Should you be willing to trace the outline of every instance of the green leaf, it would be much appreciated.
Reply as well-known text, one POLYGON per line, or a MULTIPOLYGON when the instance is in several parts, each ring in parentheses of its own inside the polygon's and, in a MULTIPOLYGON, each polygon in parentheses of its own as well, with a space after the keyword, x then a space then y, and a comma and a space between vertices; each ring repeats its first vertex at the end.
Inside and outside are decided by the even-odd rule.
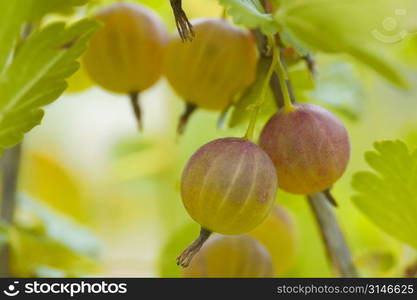
POLYGON ((277 32, 279 28, 278 24, 274 19, 272 15, 265 12, 259 0, 219 0, 220 4, 222 4, 227 10, 228 15, 232 17, 235 23, 244 26, 248 28, 259 28, 266 34, 273 34, 277 32))
POLYGON ((364 94, 363 87, 359 78, 355 73, 351 64, 343 62, 336 62, 328 64, 321 65, 316 82, 316 88, 312 91, 307 93, 310 101, 316 101, 342 113, 351 119, 356 120, 360 115, 362 106, 361 105, 364 94))
POLYGON ((52 13, 69 14, 73 13, 75 7, 81 6, 89 2, 91 0, 64 0, 66 1, 60 0, 32 0, 33 2, 31 11, 29 19, 30 22, 37 22, 48 13, 52 13))
POLYGON ((58 98, 66 88, 65 80, 80 67, 76 60, 85 50, 88 39, 98 26, 96 22, 88 20, 84 20, 67 27, 62 23, 54 23, 40 31, 32 34, 27 41, 23 43, 14 59, 0 78, 0 151, 17 143, 22 139, 23 134, 38 124, 42 118, 43 113, 40 108, 50 103, 58 98))
MULTIPOLYGON (((96 235, 86 228, 80 225, 66 216, 51 209, 25 194, 20 194, 18 199, 19 209, 32 215, 39 221, 34 224, 42 224, 42 228, 43 234, 56 243, 58 243, 73 251, 87 256, 94 257, 98 255, 100 246, 100 242, 96 235)), ((25 224, 25 228, 29 225, 25 224)))
POLYGON ((11 0, 7 1, 0 1, 0 39, 1 43, 0 52, 0 76, 4 71, 5 67, 11 56, 13 52, 16 43, 19 38, 22 27, 25 21, 28 16, 30 9, 30 5, 32 0, 11 0))
POLYGON ((344 53, 349 54, 370 67, 392 83, 402 87, 408 87, 408 83, 401 73, 396 63, 387 53, 388 43, 371 34, 381 26, 386 18, 395 13, 392 4, 389 0, 318 0, 312 1, 302 0, 300 1, 285 1, 275 16, 276 20, 282 25, 287 41, 293 39, 315 50, 331 53, 344 53))
POLYGON ((402 141, 383 141, 374 144, 376 151, 366 153, 365 158, 374 171, 372 172, 367 171, 358 173, 354 175, 352 185, 357 193, 353 198, 354 204, 373 222, 386 232, 401 241, 417 249, 417 150, 412 153, 402 141))
MULTIPOLYGON (((255 103, 259 98, 265 79, 267 72, 271 62, 270 59, 261 58, 258 64, 257 73, 255 81, 242 95, 235 105, 229 122, 229 127, 235 127, 241 124, 249 118, 252 112, 251 105, 255 103)), ((277 109, 272 96, 270 89, 269 88, 266 97, 266 101, 262 107, 261 112, 264 114, 266 111, 270 116, 277 109)))
POLYGON ((18 277, 77 277, 89 275, 97 273, 99 266, 95 260, 81 253, 76 252, 62 244, 46 236, 32 234, 19 229, 17 230, 12 230, 11 239, 11 267, 12 275, 18 277))
POLYGON ((56 211, 25 194, 18 194, 18 204, 15 219, 15 226, 10 228, 9 233, 9 237, 11 249, 12 275, 20 277, 77 277, 95 274, 99 268, 97 260, 100 244, 96 235, 86 228, 82 226, 66 216, 56 211))

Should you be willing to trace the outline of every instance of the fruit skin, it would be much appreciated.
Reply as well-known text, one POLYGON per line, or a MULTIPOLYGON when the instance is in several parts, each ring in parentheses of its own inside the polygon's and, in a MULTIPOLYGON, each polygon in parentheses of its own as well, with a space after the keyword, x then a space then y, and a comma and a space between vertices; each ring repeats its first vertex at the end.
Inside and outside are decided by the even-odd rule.
POLYGON ((211 238, 202 248, 187 268, 183 269, 183 277, 230 277, 234 278, 251 277, 273 277, 274 271, 271 257, 267 250, 258 242, 254 239, 246 235, 232 236, 224 236, 218 235, 211 238))
POLYGON ((266 153, 255 144, 247 140, 238 138, 221 138, 208 143, 196 151, 190 159, 182 175, 181 192, 183 202, 190 216, 204 228, 210 231, 225 234, 240 234, 250 231, 263 221, 270 212, 275 200, 277 185, 276 172, 272 162, 266 153))
POLYGON ((167 47, 165 62, 165 76, 175 91, 186 101, 208 110, 223 110, 232 103, 237 95, 245 90, 255 79, 258 56, 258 52, 255 41, 250 32, 233 26, 225 19, 206 18, 194 20, 193 25, 195 36, 192 42, 183 43, 177 34, 170 41, 167 47))
POLYGON ((296 104, 294 112, 286 113, 281 110, 270 119, 263 129, 260 138, 260 146, 268 153, 275 165, 280 182, 279 187, 288 192, 296 194, 313 194, 324 190, 332 186, 343 174, 348 164, 350 153, 349 137, 343 125, 335 116, 325 109, 313 104, 296 104))
POLYGON ((164 51, 168 37, 164 26, 155 14, 149 10, 137 4, 120 2, 109 6, 97 13, 96 19, 104 24, 97 30, 90 41, 89 46, 84 56, 85 68, 92 80, 105 89, 117 93, 123 93, 140 92, 152 86, 160 77, 162 73, 164 51))
POLYGON ((293 265, 298 245, 298 233, 295 221, 288 211, 281 206, 276 205, 264 222, 248 233, 248 235, 254 238, 266 247, 271 256, 273 263, 276 276, 281 276, 293 265))

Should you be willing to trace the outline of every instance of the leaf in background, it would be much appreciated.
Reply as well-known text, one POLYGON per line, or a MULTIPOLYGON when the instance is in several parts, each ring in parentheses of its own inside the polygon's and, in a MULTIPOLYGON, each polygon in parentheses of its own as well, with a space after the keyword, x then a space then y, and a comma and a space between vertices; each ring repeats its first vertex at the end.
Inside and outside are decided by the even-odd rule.
POLYGON ((91 211, 89 210, 88 201, 85 194, 85 185, 81 178, 76 174, 72 173, 68 168, 57 160, 43 153, 32 153, 25 158, 21 168, 21 176, 20 180, 21 188, 25 193, 47 205, 58 212, 63 213, 82 223, 87 223, 91 218, 91 211))
POLYGON ((0 1, 0 39, 1 43, 0 52, 0 76, 4 71, 7 63, 13 52, 15 45, 17 41, 20 36, 21 30, 24 23, 29 14, 30 6, 32 0, 10 0, 8 1, 0 1))
POLYGON ((398 259, 393 252, 386 249, 366 249, 364 252, 362 249, 362 253, 356 257, 355 261, 356 265, 367 271, 366 275, 362 273, 362 276, 370 277, 375 274, 377 274, 377 277, 384 276, 389 276, 389 272, 399 264, 398 259))
POLYGON ((11 257, 12 275, 20 277, 48 277, 52 276, 61 277, 75 277, 90 275, 98 272, 99 268, 97 259, 100 243, 95 235, 87 229, 79 225, 65 216, 39 203, 34 199, 22 194, 18 194, 18 205, 15 220, 15 226, 9 229, 8 234, 11 247, 11 257))
MULTIPOLYGON (((257 73, 255 81, 242 95, 235 105, 229 122, 229 127, 235 127, 241 124, 249 118, 253 110, 250 109, 250 106, 258 100, 261 93, 261 90, 264 84, 266 74, 269 67, 270 61, 269 59, 261 58, 258 64, 257 73)), ((262 107, 262 113, 268 112, 270 116, 276 109, 276 106, 272 99, 272 93, 269 88, 266 97, 266 101, 262 107)))
POLYGON ((58 98, 66 87, 65 79, 75 72, 80 65, 75 61, 85 50, 88 39, 98 26, 96 22, 88 20, 84 20, 67 27, 62 23, 52 24, 40 31, 33 33, 21 47, 10 65, 0 78, 0 151, 19 142, 25 133, 40 122, 43 113, 40 108, 58 98))
POLYGON ((44 233, 47 237, 55 242, 60 244, 73 251, 91 257, 96 257, 98 254, 100 246, 100 241, 92 232, 78 224, 66 216, 51 209, 30 197, 24 194, 20 194, 18 200, 19 209, 23 210, 34 215, 43 225, 43 229, 44 233))
POLYGON ((11 249, 11 266, 13 275, 19 277, 47 276, 45 271, 54 269, 62 271, 59 274, 55 271, 54 276, 76 277, 90 275, 97 272, 99 268, 96 261, 81 253, 76 252, 62 244, 46 236, 39 236, 28 233, 22 230, 13 230, 11 249))
POLYGON ((400 141, 384 141, 373 144, 377 151, 367 152, 365 157, 370 166, 373 168, 374 172, 360 172, 354 175, 352 185, 357 193, 353 198, 354 204, 372 221, 382 229, 389 234, 403 242, 417 249, 417 237, 416 239, 417 228, 417 149, 412 154, 406 145, 400 141))
POLYGON ((301 64, 297 64, 295 68, 289 68, 289 75, 292 85, 295 98, 299 102, 305 102, 309 100, 306 95, 308 91, 314 90, 316 84, 312 75, 310 71, 306 67, 303 62, 301 68, 297 67, 301 64))
POLYGON ((351 64, 339 62, 321 65, 318 74, 316 82, 316 88, 312 91, 307 93, 310 100, 319 102, 336 110, 353 120, 355 120, 359 117, 361 110, 361 101, 364 97, 364 91, 360 79, 355 73, 351 64))
POLYGON ((44 0, 38 1, 40 0, 32 0, 33 2, 29 19, 30 22, 36 22, 49 13, 70 14, 74 12, 74 8, 81 6, 89 2, 90 0, 44 0))
MULTIPOLYGON (((402 87, 408 87, 408 83, 401 73, 397 65, 383 48, 387 48, 387 43, 373 36, 372 32, 380 27, 386 18, 394 14, 393 4, 388 0, 341 0, 337 1, 329 0, 317 0, 313 1, 302 0, 298 1, 285 1, 275 16, 276 20, 281 24, 284 29, 285 34, 316 50, 331 53, 347 53, 373 69, 392 83, 402 87)), ((400 5, 400 1, 408 0, 400 0, 395 6, 400 5)), ((416 13, 417 11, 410 10, 410 13, 416 13)))
POLYGON ((142 178, 148 178, 160 175, 170 170, 173 166, 173 156, 167 156, 167 152, 166 149, 173 149, 172 141, 161 139, 127 139, 119 144, 115 151, 115 160, 113 164, 113 168, 112 173, 117 181, 125 182, 126 181, 142 178), (149 164, 150 160, 154 163, 149 164))
POLYGON ((277 32, 279 28, 277 23, 271 14, 266 14, 259 0, 219 0, 220 4, 224 6, 227 10, 228 15, 232 17, 235 23, 244 26, 248 28, 259 28, 266 34, 273 34, 277 32))

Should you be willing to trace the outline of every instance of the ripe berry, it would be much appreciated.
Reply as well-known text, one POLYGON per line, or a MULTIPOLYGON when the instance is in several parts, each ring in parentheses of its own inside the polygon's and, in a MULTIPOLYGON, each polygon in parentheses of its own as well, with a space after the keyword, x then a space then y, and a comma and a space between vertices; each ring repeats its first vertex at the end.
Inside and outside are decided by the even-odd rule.
POLYGON ((186 266, 195 253, 209 236, 212 231, 224 234, 241 234, 252 230, 264 220, 270 212, 274 203, 277 185, 277 178, 275 169, 272 162, 266 153, 259 147, 246 139, 234 138, 221 138, 213 141, 201 147, 190 159, 182 175, 181 192, 183 202, 190 216, 202 226, 201 237, 177 259, 180 265, 186 266))
POLYGON ((201 250, 195 257, 187 269, 183 269, 183 277, 230 277, 234 278, 239 277, 272 277, 274 274, 273 264, 269 253, 261 244, 251 237, 243 235, 237 236, 215 236, 203 246, 201 250))
MULTIPOLYGON (((165 63, 165 74, 172 87, 183 99, 191 105, 211 110, 224 110, 234 101, 237 95, 245 90, 253 81, 255 77, 258 58, 258 53, 255 41, 250 32, 233 26, 225 19, 206 18, 192 21, 195 37, 192 42, 183 43, 177 34, 170 41, 167 47, 165 63)), ((188 115, 181 120, 185 124, 188 115)))
POLYGON ((280 182, 279 187, 288 192, 296 194, 312 194, 328 189, 342 176, 347 166, 350 154, 350 148, 348 135, 343 125, 335 116, 325 109, 312 104, 295 104, 296 111, 288 113, 281 111, 274 115, 263 128, 260 139, 260 146, 268 153, 275 165, 280 182))
POLYGON ((112 5, 98 12, 95 18, 103 24, 92 37, 88 48, 84 56, 85 68, 92 80, 105 89, 117 93, 130 94, 137 118, 140 119, 140 110, 137 101, 137 94, 153 85, 161 77, 164 52, 167 40, 167 33, 161 21, 153 12, 137 4, 120 2, 112 5))
POLYGON ((297 244, 297 228, 294 220, 287 210, 280 206, 275 206, 272 211, 263 223, 250 232, 248 234, 264 245, 270 254, 274 265, 275 275, 279 276, 285 273, 293 264, 296 252, 297 244))
POLYGON ((95 18, 104 24, 93 36, 84 57, 85 67, 92 79, 105 89, 118 93, 128 93, 142 91, 150 87, 160 78, 162 70, 162 59, 167 36, 164 26, 155 14, 149 10, 137 4, 120 2, 112 5, 100 11, 95 18))

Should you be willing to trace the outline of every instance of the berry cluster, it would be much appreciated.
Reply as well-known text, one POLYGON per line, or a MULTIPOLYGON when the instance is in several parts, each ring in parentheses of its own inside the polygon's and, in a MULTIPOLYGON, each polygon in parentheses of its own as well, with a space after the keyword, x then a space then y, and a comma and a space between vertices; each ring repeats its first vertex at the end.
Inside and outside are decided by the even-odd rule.
MULTIPOLYGON (((260 135, 259 146, 247 138, 228 137, 209 142, 196 151, 187 164, 183 172, 181 184, 181 194, 184 205, 190 216, 201 225, 201 235, 177 259, 178 264, 186 268, 183 276, 219 276, 246 277, 255 276, 266 277, 283 270, 286 261, 290 261, 293 254, 282 250, 275 245, 268 246, 268 241, 262 227, 267 225, 267 230, 281 232, 281 237, 293 246, 295 242, 293 227, 282 208, 274 207, 278 187, 293 194, 314 194, 328 189, 343 175, 348 163, 350 150, 348 135, 342 123, 328 111, 316 105, 293 103, 291 109, 281 109, 266 123, 260 135), (203 246, 213 232, 238 237, 218 236, 203 246), (268 250, 280 252, 280 259, 268 254, 268 250), (218 257, 229 257, 220 263, 218 257), (252 238, 260 240, 263 246, 252 238), (272 220, 263 223, 268 217, 272 220), (241 234, 247 233, 254 238, 241 234), (256 262, 251 258, 257 256, 256 262)), ((164 74, 171 86, 187 102, 187 107, 180 120, 178 131, 182 132, 189 117, 196 107, 212 110, 223 111, 232 105, 236 100, 255 80, 259 53, 255 39, 250 31, 233 26, 225 19, 199 19, 187 24, 194 37, 192 41, 184 42, 184 34, 169 37, 161 21, 149 10, 136 4, 116 3, 99 12, 96 17, 103 25, 92 38, 83 62, 88 75, 100 86, 110 91, 130 95, 139 121, 140 117, 140 108, 137 95, 154 84, 164 74)), ((289 54, 294 58, 294 50, 290 48, 289 54)))

